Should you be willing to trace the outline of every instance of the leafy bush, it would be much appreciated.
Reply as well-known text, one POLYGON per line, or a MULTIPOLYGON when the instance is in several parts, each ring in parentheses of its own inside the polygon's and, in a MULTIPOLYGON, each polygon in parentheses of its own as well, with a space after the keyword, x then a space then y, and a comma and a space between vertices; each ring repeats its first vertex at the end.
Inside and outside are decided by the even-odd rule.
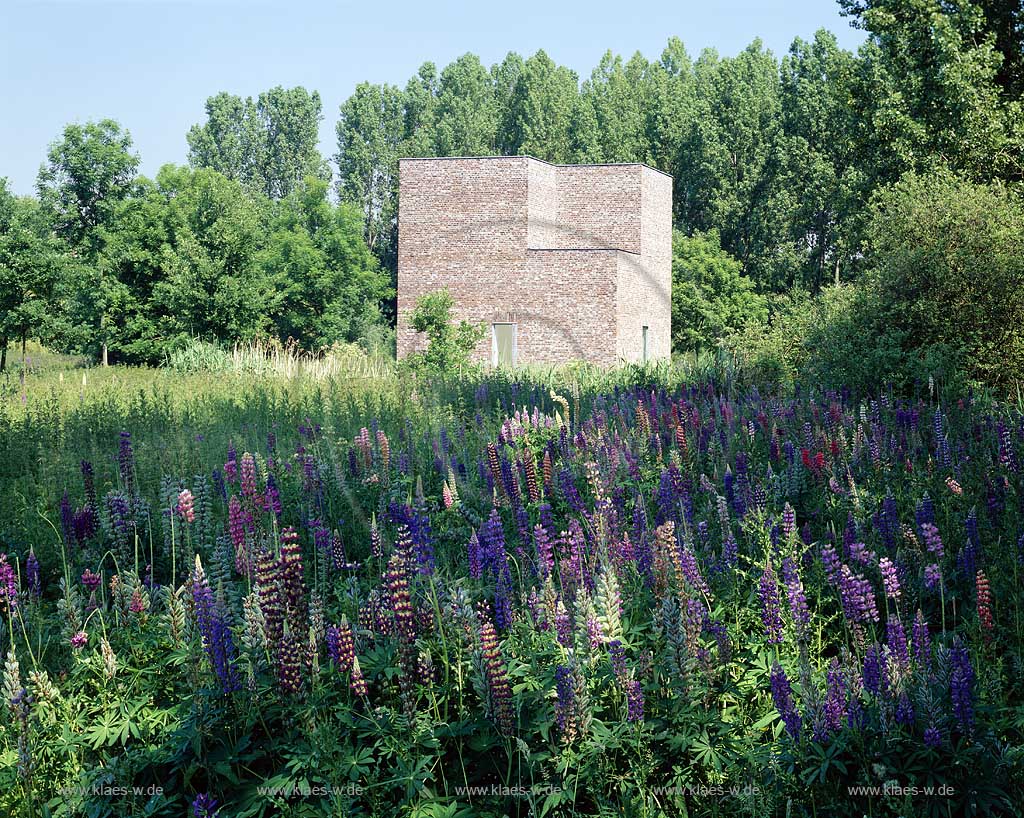
POLYGON ((409 364, 415 368, 433 372, 452 372, 468 368, 470 364, 470 354, 484 336, 486 330, 483 324, 473 324, 464 320, 453 325, 452 312, 454 300, 446 287, 423 295, 418 301, 409 321, 413 329, 426 335, 428 344, 425 351, 409 356, 409 364))
POLYGON ((768 318, 765 298, 757 293, 752 282, 742 274, 742 263, 722 249, 717 231, 699 232, 689 236, 677 230, 673 236, 672 276, 673 280, 672 303, 673 349, 678 352, 714 348, 720 340, 752 323, 762 323, 768 318))
POLYGON ((1024 379, 1024 204, 1001 184, 977 185, 943 172, 926 176, 908 176, 878 198, 869 231, 873 271, 868 282, 874 291, 880 319, 897 334, 902 350, 926 358, 929 348, 944 347, 972 379, 1003 388, 1024 379))

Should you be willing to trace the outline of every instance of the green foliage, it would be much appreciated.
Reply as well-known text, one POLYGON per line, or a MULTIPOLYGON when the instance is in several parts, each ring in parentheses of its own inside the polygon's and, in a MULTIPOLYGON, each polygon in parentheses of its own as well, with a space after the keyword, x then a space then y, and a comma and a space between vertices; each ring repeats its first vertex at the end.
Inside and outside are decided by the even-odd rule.
POLYGON ((13 197, 8 189, 6 178, 0 178, 0 372, 5 368, 8 343, 15 338, 21 340, 23 345, 29 336, 52 338, 61 331, 61 317, 53 309, 61 283, 72 268, 73 261, 66 250, 66 245, 55 237, 49 229, 48 222, 36 199, 13 197))
POLYGON ((875 269, 870 280, 883 323, 902 335, 903 349, 919 351, 939 346, 949 349, 969 377, 988 384, 1009 387, 1024 380, 1024 205, 1019 197, 999 184, 983 185, 966 182, 949 173, 935 173, 928 176, 909 176, 883 194, 875 204, 869 235, 875 269))
POLYGON ((78 252, 90 259, 101 249, 96 230, 108 223, 117 204, 132 193, 140 157, 131 152, 132 141, 130 135, 115 121, 107 119, 82 125, 72 123, 65 128, 60 139, 50 146, 46 162, 39 171, 37 186, 41 202, 52 218, 54 230, 78 252))
POLYGON ((410 356, 410 365, 426 371, 440 373, 461 371, 470 367, 470 353, 484 337, 487 328, 482 324, 473 324, 464 320, 453 324, 452 311, 455 302, 446 287, 426 294, 419 298, 410 317, 410 324, 414 330, 424 334, 427 339, 427 348, 422 352, 410 356))
POLYGON ((687 236, 678 231, 673 235, 672 302, 673 350, 678 352, 713 348, 725 337, 740 330, 749 323, 763 323, 767 318, 766 298, 756 293, 750 280, 742 275, 742 264, 721 248, 717 232, 687 236))
POLYGON ((210 168, 241 184, 248 190, 276 200, 284 198, 301 185, 307 175, 330 179, 330 173, 317 148, 319 123, 322 118, 320 95, 300 87, 288 89, 279 86, 260 94, 256 101, 221 92, 206 101, 207 123, 192 127, 187 135, 190 164, 196 168, 210 168))

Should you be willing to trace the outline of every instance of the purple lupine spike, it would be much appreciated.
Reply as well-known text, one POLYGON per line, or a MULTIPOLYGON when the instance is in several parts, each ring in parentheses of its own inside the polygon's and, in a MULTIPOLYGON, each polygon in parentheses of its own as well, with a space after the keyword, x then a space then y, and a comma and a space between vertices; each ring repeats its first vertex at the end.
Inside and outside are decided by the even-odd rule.
POLYGON ((791 557, 785 557, 782 563, 782 578, 786 587, 790 611, 796 627, 798 638, 803 639, 810 624, 810 615, 803 585, 800 579, 797 567, 791 557))
POLYGON ((206 793, 198 793, 194 799, 191 806, 193 818, 219 818, 220 812, 216 799, 206 793))
POLYGON ((575 701, 574 678, 570 667, 566 665, 558 665, 555 670, 556 692, 555 717, 559 732, 564 735, 571 733, 573 716, 575 708, 575 701))
POLYGON ((621 642, 617 639, 608 642, 608 651, 613 672, 616 678, 621 680, 625 678, 628 671, 626 663, 625 651, 621 642))
POLYGON ((192 577, 193 599, 197 623, 210 664, 218 680, 222 692, 226 694, 240 690, 240 681, 234 665, 236 651, 230 628, 230 621, 222 601, 216 598, 207 580, 198 555, 192 577))
POLYGON ((862 672, 862 685, 864 689, 873 695, 878 695, 886 689, 886 676, 884 655, 877 644, 868 647, 865 653, 862 672))
POLYGON ((975 676, 967 649, 958 640, 951 649, 949 654, 950 670, 950 693, 953 710, 953 714, 962 733, 968 736, 972 734, 974 726, 974 715, 973 688, 975 676))
POLYGON ((632 679, 625 682, 625 689, 627 701, 627 722, 632 723, 642 722, 644 718, 644 696, 642 686, 639 680, 632 679))
POLYGON ((897 574, 896 567, 888 557, 883 557, 879 562, 879 568, 881 572, 886 597, 895 601, 898 601, 901 595, 900 583, 897 574))
POLYGON ((797 711, 794 703, 790 683, 781 665, 776 661, 771 668, 770 681, 772 697, 776 708, 782 718, 787 732, 794 741, 798 740, 801 732, 802 722, 801 716, 797 711))
POLYGON ((534 541, 539 571, 541 578, 547 577, 552 571, 554 567, 553 548, 551 539, 546 528, 539 523, 534 528, 534 541))
POLYGON ((931 660, 931 638, 928 625, 921 610, 918 609, 912 629, 912 641, 915 660, 920 668, 928 670, 931 660))
POLYGON ((13 567, 9 562, 7 554, 0 554, 0 612, 9 616, 17 606, 18 592, 17 576, 13 567))
POLYGON ((761 614, 766 633, 768 644, 782 644, 783 624, 777 582, 775 573, 770 563, 764 571, 759 583, 759 595, 761 603, 761 614))
POLYGON ((941 560, 944 554, 944 546, 939 532, 936 526, 930 522, 925 522, 920 525, 921 532, 925 542, 927 550, 937 559, 941 560))
POLYGON ((831 661, 827 672, 826 699, 824 706, 824 717, 828 730, 833 733, 841 731, 848 715, 847 708, 847 696, 845 678, 841 666, 837 657, 833 657, 831 661))
POLYGON ((905 671, 909 670, 910 656, 906 634, 902 623, 898 616, 894 615, 887 620, 887 642, 891 655, 896 661, 899 667, 905 671))
POLYGON ((130 432, 126 431, 121 431, 119 437, 119 444, 118 459, 119 471, 126 493, 132 496, 134 488, 134 478, 135 474, 134 455, 130 432))
POLYGON ((792 539, 796 531, 796 516, 795 511, 788 501, 786 502, 783 509, 782 524, 783 535, 787 540, 792 539))
POLYGON ((482 553, 482 547, 475 531, 471 533, 467 546, 469 573, 472 578, 478 580, 482 578, 483 568, 482 568, 484 559, 482 553))

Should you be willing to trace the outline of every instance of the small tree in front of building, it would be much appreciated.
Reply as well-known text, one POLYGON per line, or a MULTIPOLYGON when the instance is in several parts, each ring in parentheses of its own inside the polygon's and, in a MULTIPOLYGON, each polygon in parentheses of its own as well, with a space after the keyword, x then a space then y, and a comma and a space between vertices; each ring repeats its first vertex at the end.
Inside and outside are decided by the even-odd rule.
POLYGON ((409 363, 416 369, 434 372, 449 372, 468 367, 472 351, 485 335, 486 329, 483 323, 472 323, 462 320, 455 324, 452 319, 453 299, 446 287, 426 294, 419 298, 410 318, 412 328, 426 335, 429 344, 425 351, 409 356, 409 363))

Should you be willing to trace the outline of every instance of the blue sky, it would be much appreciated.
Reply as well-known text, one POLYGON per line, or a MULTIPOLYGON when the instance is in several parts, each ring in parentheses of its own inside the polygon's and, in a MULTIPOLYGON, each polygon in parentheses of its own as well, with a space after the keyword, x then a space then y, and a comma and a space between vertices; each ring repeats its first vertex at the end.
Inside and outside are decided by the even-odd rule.
POLYGON ((34 2, 0 0, 0 176, 8 176, 15 193, 30 194, 46 149, 67 122, 111 117, 130 130, 145 173, 152 175, 165 162, 185 162, 187 128, 203 119, 204 99, 222 90, 246 96, 277 85, 302 85, 320 92, 324 105, 320 150, 332 155, 338 107, 361 80, 403 85, 426 59, 440 66, 471 50, 490 66, 512 50, 528 56, 542 47, 554 59, 586 77, 607 48, 627 56, 638 50, 650 59, 658 56, 670 35, 680 37, 693 57, 705 46, 732 55, 758 36, 779 56, 797 35, 809 39, 819 27, 834 30, 843 46, 856 49, 864 36, 839 15, 835 0, 663 0, 656 2, 589 0, 520 0, 506 5, 445 3, 440 0, 366 2, 260 2, 256 0, 149 0, 34 2))

